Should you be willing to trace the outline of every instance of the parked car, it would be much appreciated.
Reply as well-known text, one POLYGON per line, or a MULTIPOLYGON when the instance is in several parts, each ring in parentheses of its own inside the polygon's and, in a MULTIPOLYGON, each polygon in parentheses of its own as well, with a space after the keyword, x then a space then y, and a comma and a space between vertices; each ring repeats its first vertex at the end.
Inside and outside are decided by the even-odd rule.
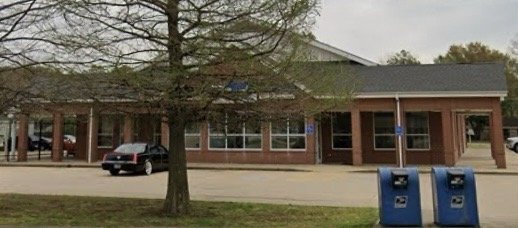
POLYGON ((118 147, 112 152, 105 154, 102 163, 102 169, 109 171, 111 175, 118 175, 121 170, 133 172, 143 172, 147 175, 150 175, 153 171, 160 170, 164 170, 168 169, 168 151, 162 145, 153 145, 145 143, 126 143, 128 144, 123 144, 118 147))
POLYGON ((511 138, 507 138, 506 143, 506 147, 509 149, 514 151, 518 153, 518 137, 509 137, 511 138))
POLYGON ((51 139, 45 137, 41 137, 34 135, 29 135, 30 140, 31 138, 30 143, 29 150, 33 151, 38 149, 41 148, 41 150, 51 150, 52 148, 52 146, 51 139))
POLYGON ((72 143, 76 143, 76 137, 72 135, 64 135, 64 140, 68 141, 72 143))
MULTIPOLYGON (((35 142, 29 135, 27 138, 27 150, 29 151, 33 151, 38 149, 37 146, 37 141, 35 142)), ((11 150, 11 137, 9 137, 7 143, 7 148, 10 152, 11 150)), ((17 136, 16 138, 16 147, 17 147, 19 143, 19 139, 17 136)))
POLYGON ((70 155, 74 155, 75 157, 76 149, 76 137, 72 135, 64 135, 63 142, 63 149, 67 151, 67 156, 70 155))

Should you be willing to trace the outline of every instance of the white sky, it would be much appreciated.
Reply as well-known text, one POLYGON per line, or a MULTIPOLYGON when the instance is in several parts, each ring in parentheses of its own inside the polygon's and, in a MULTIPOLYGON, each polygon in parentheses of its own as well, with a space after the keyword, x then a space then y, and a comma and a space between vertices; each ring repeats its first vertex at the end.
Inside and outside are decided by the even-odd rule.
POLYGON ((423 63, 432 63, 434 58, 446 52, 451 44, 463 44, 473 41, 479 41, 503 52, 508 52, 511 40, 516 38, 518 33, 518 0, 322 0, 321 16, 318 20, 314 33, 318 40, 365 58, 380 63, 391 55, 403 49, 410 51, 423 63))

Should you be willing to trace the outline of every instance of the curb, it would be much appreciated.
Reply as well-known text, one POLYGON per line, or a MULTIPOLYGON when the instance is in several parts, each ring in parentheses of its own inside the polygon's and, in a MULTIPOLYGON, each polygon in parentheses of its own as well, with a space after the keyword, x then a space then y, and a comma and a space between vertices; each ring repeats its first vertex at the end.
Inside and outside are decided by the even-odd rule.
MULTIPOLYGON (((481 170, 474 170, 474 173, 480 175, 501 175, 514 176, 518 176, 518 171, 516 172, 501 172, 497 171, 481 170)), ((353 170, 348 172, 357 173, 377 173, 377 170, 353 170)), ((419 173, 422 174, 429 174, 432 172, 429 170, 419 170, 419 173)))
MULTIPOLYGON (((313 172, 312 170, 291 168, 279 168, 271 167, 273 168, 261 167, 223 167, 201 166, 189 166, 188 164, 187 169, 194 170, 219 170, 223 171, 227 170, 232 171, 263 171, 286 172, 313 172)), ((93 168, 100 169, 100 164, 96 165, 88 164, 68 164, 64 163, 60 164, 35 164, 27 163, 23 164, 17 163, 0 163, 0 167, 27 167, 50 168, 93 168)))

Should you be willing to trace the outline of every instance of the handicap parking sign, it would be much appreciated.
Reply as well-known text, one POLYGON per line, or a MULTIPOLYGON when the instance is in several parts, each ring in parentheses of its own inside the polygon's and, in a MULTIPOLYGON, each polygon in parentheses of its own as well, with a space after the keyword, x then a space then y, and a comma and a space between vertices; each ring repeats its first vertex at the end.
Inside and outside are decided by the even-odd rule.
POLYGON ((395 132, 397 136, 402 136, 403 134, 403 130, 402 126, 396 126, 395 128, 395 132))
POLYGON ((314 132, 314 124, 307 124, 306 129, 306 133, 309 134, 313 134, 314 132))

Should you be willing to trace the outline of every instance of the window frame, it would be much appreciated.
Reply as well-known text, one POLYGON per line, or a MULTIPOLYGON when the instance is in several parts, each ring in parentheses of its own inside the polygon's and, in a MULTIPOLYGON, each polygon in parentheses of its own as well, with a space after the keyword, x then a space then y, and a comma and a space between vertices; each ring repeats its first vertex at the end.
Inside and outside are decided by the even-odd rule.
POLYGON ((373 147, 375 151, 391 151, 396 150, 397 146, 397 142, 395 128, 396 120, 394 119, 396 115, 393 111, 379 111, 377 112, 371 112, 373 113, 372 118, 372 123, 373 143, 373 147), (377 134, 376 131, 376 126, 375 122, 376 117, 376 113, 392 113, 393 118, 393 124, 394 126, 392 127, 393 133, 391 134, 384 133, 380 134, 377 134), (394 147, 392 148, 377 148, 376 145, 376 136, 392 136, 394 140, 394 147))
POLYGON ((187 150, 200 150, 201 148, 201 123, 195 123, 198 129, 198 132, 196 133, 189 133, 187 132, 187 128, 184 129, 184 138, 189 137, 198 137, 198 146, 197 148, 193 147, 187 147, 187 144, 185 148, 187 150))
POLYGON ((104 149, 109 149, 114 148, 114 138, 115 120, 114 115, 111 115, 107 114, 109 115, 100 115, 98 119, 98 123, 97 140, 97 148, 104 149), (111 131, 110 133, 102 132, 102 126, 103 118, 107 118, 110 119, 111 117, 111 131), (111 137, 111 145, 101 145, 99 144, 101 140, 98 139, 101 137, 105 137, 107 136, 111 137))
POLYGON ((304 124, 304 133, 291 134, 290 131, 290 127, 289 122, 290 124, 290 118, 285 119, 286 127, 286 133, 278 134, 274 134, 272 130, 272 122, 269 123, 270 131, 270 150, 274 152, 290 151, 297 152, 306 152, 307 148, 307 133, 306 135, 307 122, 306 118, 303 118, 304 124), (289 139, 291 138, 289 137, 300 137, 303 136, 304 138, 304 148, 293 148, 293 149, 289 147, 290 143, 289 139), (287 147, 285 148, 273 148, 273 137, 280 137, 282 136, 286 136, 287 140, 287 147))
POLYGON ((260 133, 252 134, 246 132, 246 122, 241 122, 242 126, 241 129, 241 133, 228 133, 228 115, 225 119, 224 128, 224 134, 218 133, 211 133, 211 123, 208 124, 208 149, 212 151, 262 151, 264 144, 262 136, 263 133, 261 125, 261 121, 258 121, 260 128, 260 133), (228 148, 228 137, 239 137, 243 139, 243 148, 228 148), (259 137, 261 140, 261 144, 259 148, 247 148, 246 137, 259 137), (225 148, 215 148, 211 147, 211 136, 216 137, 224 137, 225 143, 225 148))
POLYGON ((408 113, 426 113, 427 123, 427 134, 410 134, 406 132, 405 133, 405 149, 409 151, 429 151, 431 150, 431 146, 430 127, 430 116, 429 112, 421 111, 423 112, 415 111, 416 112, 408 111, 410 112, 405 112, 405 128, 408 129, 408 119, 406 115, 408 113), (427 136, 428 140, 428 147, 426 148, 408 148, 408 137, 411 136, 427 136))
MULTIPOLYGON (((351 128, 350 133, 334 133, 334 122, 333 124, 334 119, 332 115, 331 120, 331 146, 332 150, 352 150, 352 119, 350 118, 349 119, 351 126, 351 128), (351 137, 351 147, 342 147, 344 148, 335 147, 334 142, 334 137, 337 136, 347 136, 351 137)), ((348 113, 349 115, 349 117, 351 117, 351 112, 338 112, 331 114, 334 115, 337 113, 348 113)))

